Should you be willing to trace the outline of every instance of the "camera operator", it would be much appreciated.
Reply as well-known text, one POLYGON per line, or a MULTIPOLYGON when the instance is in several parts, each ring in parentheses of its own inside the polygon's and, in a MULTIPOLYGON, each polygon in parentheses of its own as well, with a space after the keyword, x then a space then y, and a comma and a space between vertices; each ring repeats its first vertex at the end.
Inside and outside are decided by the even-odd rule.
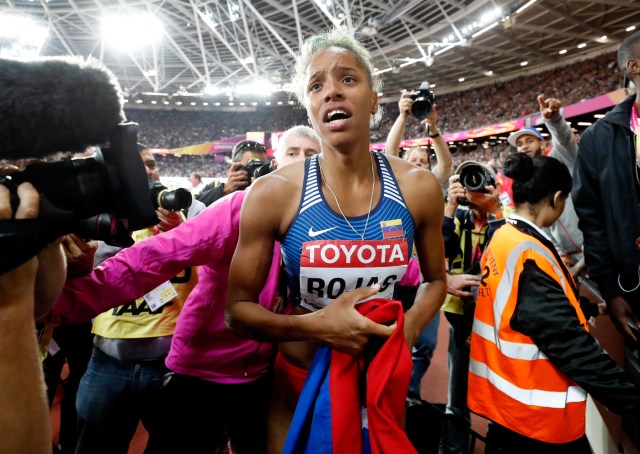
POLYGON ((226 195, 247 188, 251 183, 251 177, 244 166, 254 160, 261 161, 263 165, 267 163, 266 148, 261 144, 257 142, 249 140, 245 140, 237 143, 232 150, 232 163, 225 183, 219 183, 215 181, 207 185, 196 195, 196 199, 202 202, 207 206, 226 195))
POLYGON ((480 267, 480 259, 494 232, 505 223, 499 200, 499 193, 496 187, 496 175, 492 168, 479 162, 467 161, 459 166, 450 178, 448 197, 442 229, 448 270, 447 282, 448 294, 442 308, 450 324, 449 331, 450 335, 448 351, 449 376, 447 414, 444 438, 443 453, 448 454, 459 453, 466 454, 469 448, 471 419, 467 404, 467 377, 469 362, 469 346, 467 341, 470 336, 476 297, 481 278, 480 267), (466 179, 488 183, 479 191, 471 191, 462 184, 466 179), (479 173, 461 181, 461 174, 464 170, 479 173))
MULTIPOLYGON (((434 150, 436 157, 436 165, 431 169, 428 151, 421 147, 414 147, 409 150, 404 158, 417 166, 430 169, 444 188, 447 183, 452 170, 452 157, 449 148, 437 128, 437 116, 436 105, 433 104, 432 111, 428 117, 420 122, 426 127, 428 136, 432 141, 434 150)), ((415 101, 411 97, 413 92, 403 90, 399 103, 399 115, 392 127, 387 138, 385 149, 385 153, 395 156, 400 156, 400 144, 404 137, 405 130, 407 121, 411 112, 411 108, 415 101)))
MULTIPOLYGON (((45 314, 61 290, 65 277, 65 263, 59 239, 33 257, 0 275, 0 361, 2 365, 0 374, 2 411, 0 417, 0 433, 4 434, 0 439, 0 452, 50 453, 52 436, 49 410, 43 384, 43 374, 37 339, 34 335, 34 314, 38 318, 45 314)), ((10 200, 9 190, 0 184, 0 220, 38 218, 39 194, 30 183, 22 183, 17 190, 19 204, 14 215, 10 200)))

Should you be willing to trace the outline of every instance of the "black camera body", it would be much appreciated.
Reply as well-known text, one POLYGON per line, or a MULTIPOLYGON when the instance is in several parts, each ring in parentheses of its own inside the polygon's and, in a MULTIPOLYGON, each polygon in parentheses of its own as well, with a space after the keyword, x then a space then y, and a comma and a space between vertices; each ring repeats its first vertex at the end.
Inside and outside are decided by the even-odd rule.
MULTIPOLYGON (((471 192, 488 193, 488 191, 484 188, 487 186, 495 186, 496 184, 495 177, 488 172, 479 164, 471 162, 466 164, 459 174, 459 181, 466 190, 471 192)), ((470 203, 467 198, 458 197, 458 205, 468 206, 470 203)))
POLYGON ((258 159, 252 159, 237 169, 239 170, 243 170, 247 172, 249 176, 249 186, 253 180, 270 173, 274 170, 272 163, 265 163, 258 159))
POLYGON ((435 100, 435 94, 430 88, 429 82, 424 81, 417 90, 410 94, 409 97, 414 101, 411 107, 411 114, 419 120, 424 120, 431 114, 435 100))

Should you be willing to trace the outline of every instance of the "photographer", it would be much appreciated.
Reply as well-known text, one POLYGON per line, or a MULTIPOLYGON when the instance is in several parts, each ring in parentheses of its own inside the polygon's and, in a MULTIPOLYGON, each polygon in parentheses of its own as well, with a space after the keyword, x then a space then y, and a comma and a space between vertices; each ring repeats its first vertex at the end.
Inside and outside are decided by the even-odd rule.
POLYGON ((264 146, 256 141, 246 140, 237 143, 232 150, 232 163, 225 183, 212 182, 207 185, 196 195, 196 199, 202 202, 207 206, 226 195, 230 194, 238 190, 246 189, 251 183, 251 177, 246 166, 248 164, 258 164, 254 161, 259 161, 263 164, 267 164, 266 150, 264 146))
MULTIPOLYGON (((39 316, 46 312, 57 296, 64 283, 65 261, 59 241, 55 241, 36 256, 0 275, 0 363, 0 382, 3 386, 0 396, 2 411, 0 417, 0 433, 4 434, 0 439, 0 452, 13 453, 50 453, 52 436, 49 410, 43 383, 42 365, 34 330, 34 313, 39 316)), ((20 201, 14 217, 10 201, 9 190, 0 184, 0 220, 12 219, 29 219, 38 217, 39 194, 30 183, 22 183, 16 191, 20 201)))
POLYGON ((480 259, 494 232, 505 223, 499 200, 495 173, 491 167, 474 161, 467 161, 459 166, 450 180, 448 197, 442 229, 445 246, 445 255, 448 266, 448 294, 442 308, 450 324, 450 335, 448 351, 449 377, 447 412, 443 450, 445 454, 465 454, 469 452, 471 419, 467 404, 467 377, 469 361, 469 346, 467 341, 470 335, 477 292, 481 277, 480 268, 480 259), (464 184, 475 190, 470 190, 464 184))
MULTIPOLYGON (((436 165, 432 168, 430 168, 429 154, 427 149, 420 147, 414 147, 409 150, 405 156, 406 160, 420 167, 430 169, 444 188, 447 183, 452 170, 452 157, 448 146, 439 132, 437 126, 437 116, 436 105, 433 104, 431 113, 428 117, 420 121, 426 127, 428 136, 432 141, 434 150, 436 157, 436 165)), ((409 117, 414 100, 412 97, 413 92, 403 90, 399 103, 399 115, 392 127, 387 138, 385 149, 385 153, 395 156, 400 156, 400 144, 404 137, 405 130, 407 121, 409 117)))
MULTIPOLYGON (((404 159, 419 167, 432 171, 443 188, 445 188, 451 173, 452 159, 448 146, 438 131, 436 105, 432 104, 430 114, 421 123, 426 125, 429 136, 432 140, 436 156, 437 163, 432 170, 430 166, 429 150, 424 147, 413 147, 405 153, 404 159)), ((421 333, 412 349, 413 368, 408 390, 407 400, 410 405, 418 403, 421 398, 420 390, 421 382, 429 367, 437 344, 437 336, 440 316, 439 312, 421 333)), ((399 115, 389 133, 384 152, 398 157, 400 144, 404 135, 406 123, 414 105, 415 93, 403 90, 399 103, 399 115)), ((397 287, 394 298, 402 301, 405 308, 410 307, 415 299, 417 289, 397 287)))

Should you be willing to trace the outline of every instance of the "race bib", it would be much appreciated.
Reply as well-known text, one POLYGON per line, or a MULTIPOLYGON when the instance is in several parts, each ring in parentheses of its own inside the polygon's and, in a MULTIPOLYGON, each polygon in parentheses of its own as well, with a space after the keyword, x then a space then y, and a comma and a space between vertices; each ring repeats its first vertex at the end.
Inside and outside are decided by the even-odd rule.
POLYGON ((317 240, 303 243, 300 264, 300 282, 301 306, 313 311, 318 310, 330 303, 346 291, 351 291, 364 286, 371 286, 379 282, 381 288, 377 294, 369 298, 392 298, 395 283, 405 275, 409 257, 407 240, 402 238, 383 240, 317 240))

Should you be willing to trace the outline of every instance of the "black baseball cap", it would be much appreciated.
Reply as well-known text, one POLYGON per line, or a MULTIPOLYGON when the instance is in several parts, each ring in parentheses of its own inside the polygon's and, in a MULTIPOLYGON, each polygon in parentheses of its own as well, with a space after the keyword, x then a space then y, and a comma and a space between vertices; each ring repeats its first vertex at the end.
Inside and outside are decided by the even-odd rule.
POLYGON ((250 140, 244 140, 246 141, 241 141, 235 144, 232 151, 232 161, 240 161, 241 155, 245 152, 253 152, 262 153, 266 154, 267 150, 266 150, 265 146, 258 142, 250 140))

